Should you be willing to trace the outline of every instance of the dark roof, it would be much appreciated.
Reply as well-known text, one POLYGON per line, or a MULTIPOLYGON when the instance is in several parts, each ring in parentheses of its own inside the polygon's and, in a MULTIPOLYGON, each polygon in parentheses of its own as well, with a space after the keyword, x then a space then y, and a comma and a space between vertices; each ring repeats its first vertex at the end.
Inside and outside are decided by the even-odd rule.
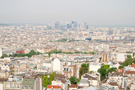
POLYGON ((135 74, 135 71, 125 71, 124 74, 135 74))
POLYGON ((97 80, 98 78, 97 77, 93 77, 87 74, 86 73, 84 77, 83 75, 84 78, 88 78, 88 80, 97 80))
POLYGON ((7 78, 0 78, 0 82, 3 81, 7 81, 9 79, 7 78))
POLYGON ((113 86, 118 86, 117 82, 110 82, 109 84, 113 86))
POLYGON ((68 87, 73 88, 77 88, 79 86, 76 84, 72 84, 68 87))

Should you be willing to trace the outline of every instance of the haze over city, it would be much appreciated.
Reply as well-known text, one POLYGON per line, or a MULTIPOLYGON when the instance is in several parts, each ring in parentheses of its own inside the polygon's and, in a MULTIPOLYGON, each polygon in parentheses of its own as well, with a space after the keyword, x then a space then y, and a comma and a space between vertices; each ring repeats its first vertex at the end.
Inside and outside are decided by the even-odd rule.
POLYGON ((13 23, 18 24, 37 23, 35 24, 46 24, 50 23, 52 24, 58 21, 64 24, 67 22, 71 21, 73 20, 78 22, 81 23, 87 22, 90 25, 103 25, 122 26, 126 25, 127 26, 131 26, 135 25, 135 0, 0 0, 0 23, 4 23, 4 24, 8 23, 13 24, 13 23))
POLYGON ((0 90, 135 90, 135 0, 0 0, 0 90))

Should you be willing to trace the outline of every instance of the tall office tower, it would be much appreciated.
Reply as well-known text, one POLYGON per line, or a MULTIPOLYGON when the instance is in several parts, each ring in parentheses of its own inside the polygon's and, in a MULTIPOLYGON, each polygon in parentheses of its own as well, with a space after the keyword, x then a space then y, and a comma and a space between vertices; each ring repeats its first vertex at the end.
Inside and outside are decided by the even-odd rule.
POLYGON ((52 27, 49 23, 49 25, 47 25, 47 29, 52 29, 52 27))
POLYGON ((68 30, 69 29, 71 28, 71 25, 68 21, 66 25, 68 30))
POLYGON ((88 27, 87 23, 84 23, 83 26, 85 29, 88 29, 88 27))
POLYGON ((108 57, 107 53, 104 53, 102 57, 100 62, 103 63, 107 63, 108 61, 108 57))
POLYGON ((77 22, 73 21, 71 22, 72 28, 76 28, 77 26, 77 22))
POLYGON ((61 25, 60 26, 60 22, 56 22, 55 25, 55 29, 60 29, 61 25))
POLYGON ((0 47, 0 58, 2 55, 2 49, 0 47))

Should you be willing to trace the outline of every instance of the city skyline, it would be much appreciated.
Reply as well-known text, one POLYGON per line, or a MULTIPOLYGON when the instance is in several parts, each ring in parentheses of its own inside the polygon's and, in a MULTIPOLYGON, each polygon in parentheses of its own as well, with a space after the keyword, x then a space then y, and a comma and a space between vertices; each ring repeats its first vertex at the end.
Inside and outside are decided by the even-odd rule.
POLYGON ((37 0, 39 1, 33 0, 28 0, 30 1, 25 0, 21 1, 15 0, 10 1, 8 0, 1 0, 0 7, 1 12, 0 13, 0 23, 8 24, 6 23, 15 24, 21 24, 25 23, 25 24, 29 23, 36 24, 46 24, 50 23, 53 24, 57 21, 62 22, 60 23, 64 24, 69 21, 76 21, 81 24, 82 23, 86 22, 89 24, 88 25, 115 26, 134 26, 135 20, 135 4, 134 6, 135 1, 133 0, 122 0, 116 1, 118 0, 109 1, 105 0, 101 1, 95 0, 73 0, 75 1, 71 0, 66 1, 60 0, 55 1, 53 0, 37 0))

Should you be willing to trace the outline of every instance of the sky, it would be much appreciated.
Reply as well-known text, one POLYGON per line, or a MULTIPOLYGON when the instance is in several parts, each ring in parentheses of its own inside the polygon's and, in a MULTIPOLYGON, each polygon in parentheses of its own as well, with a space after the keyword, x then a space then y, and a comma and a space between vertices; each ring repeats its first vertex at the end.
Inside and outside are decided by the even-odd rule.
POLYGON ((54 23, 57 21, 64 24, 64 23, 72 21, 77 21, 78 23, 82 23, 86 22, 90 25, 124 25, 135 26, 135 0, 0 0, 0 23, 24 23, 32 23, 43 24, 54 23))

